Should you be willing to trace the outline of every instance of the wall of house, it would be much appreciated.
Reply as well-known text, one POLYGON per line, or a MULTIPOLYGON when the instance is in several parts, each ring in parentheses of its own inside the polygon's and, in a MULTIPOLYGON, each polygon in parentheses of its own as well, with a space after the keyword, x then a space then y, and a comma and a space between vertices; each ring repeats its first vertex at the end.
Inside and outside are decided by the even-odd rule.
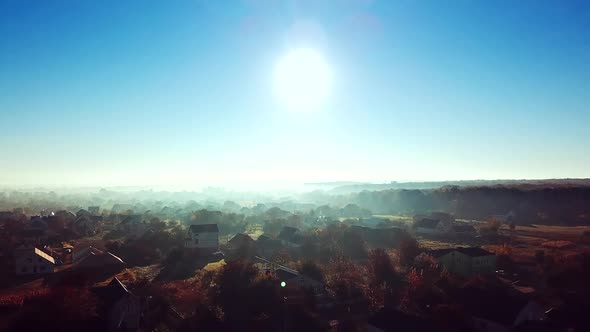
POLYGON ((205 232, 203 233, 190 233, 191 241, 186 241, 185 246, 188 248, 211 249, 218 249, 219 245, 219 236, 218 232, 205 232))
POLYGON ((436 229, 434 228, 417 227, 415 231, 418 234, 432 234, 436 233, 436 229))
POLYGON ((33 253, 28 254, 20 254, 16 257, 15 262, 15 267, 17 276, 18 275, 34 274, 53 273, 55 269, 54 264, 37 255, 33 253))
POLYGON ((471 257, 463 254, 457 251, 452 251, 447 254, 439 258, 439 261, 449 272, 461 275, 467 275, 471 274, 471 257))
POLYGON ((490 274, 495 272, 496 268, 496 256, 494 255, 487 256, 475 257, 472 260, 472 273, 483 274, 490 274))
POLYGON ((141 322, 141 311, 142 313, 141 300, 139 297, 132 294, 127 294, 111 307, 109 315, 109 331, 120 331, 119 324, 126 327, 130 330, 136 330, 140 328, 141 322))

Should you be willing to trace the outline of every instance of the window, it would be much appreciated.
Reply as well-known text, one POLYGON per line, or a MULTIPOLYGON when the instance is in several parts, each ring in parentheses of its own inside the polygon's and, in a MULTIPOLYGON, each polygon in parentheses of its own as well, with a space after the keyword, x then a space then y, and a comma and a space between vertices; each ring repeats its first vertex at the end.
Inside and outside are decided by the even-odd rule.
POLYGON ((194 239, 194 243, 197 244, 199 243, 199 239, 194 239))
POLYGON ((46 267, 44 266, 40 266, 40 271, 45 271, 46 267))

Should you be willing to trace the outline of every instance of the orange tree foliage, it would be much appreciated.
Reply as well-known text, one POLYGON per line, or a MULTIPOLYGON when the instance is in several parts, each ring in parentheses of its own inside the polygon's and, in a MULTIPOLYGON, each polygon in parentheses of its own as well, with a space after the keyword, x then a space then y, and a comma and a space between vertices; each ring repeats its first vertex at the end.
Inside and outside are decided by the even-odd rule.
POLYGON ((388 305, 393 306, 397 304, 402 284, 402 277, 396 270, 390 257, 383 249, 374 249, 369 254, 369 258, 367 267, 369 279, 368 296, 371 303, 376 309, 384 305, 388 305))
POLYGON ((420 246, 416 239, 412 238, 406 238, 401 241, 399 245, 399 256, 400 264, 407 266, 411 265, 416 257, 420 254, 421 250, 420 246))
POLYGON ((178 280, 159 285, 159 289, 156 292, 168 299, 173 306, 180 312, 186 315, 193 314, 196 308, 201 305, 208 303, 207 293, 199 279, 189 279, 187 280, 178 280))

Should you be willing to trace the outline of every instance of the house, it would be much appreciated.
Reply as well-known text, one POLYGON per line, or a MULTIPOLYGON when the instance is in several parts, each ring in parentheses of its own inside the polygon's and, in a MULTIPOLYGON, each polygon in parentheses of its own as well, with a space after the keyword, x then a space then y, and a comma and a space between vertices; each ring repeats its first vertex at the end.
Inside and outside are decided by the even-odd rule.
POLYGON ((149 304, 146 298, 137 296, 130 292, 126 287, 119 279, 114 277, 108 285, 91 289, 96 295, 99 301, 99 313, 106 317, 106 330, 110 332, 119 331, 141 331, 145 326, 145 319, 149 304))
POLYGON ((476 274, 492 274, 496 269, 496 258, 495 254, 478 247, 470 247, 466 248, 462 247, 456 248, 430 250, 427 253, 431 255, 443 266, 450 272, 465 276, 476 274))
POLYGON ((48 226, 46 217, 38 216, 31 216, 30 219, 27 229, 36 229, 44 231, 48 231, 48 226))
POLYGON ((416 234, 425 235, 433 235, 440 234, 444 233, 443 224, 439 220, 427 218, 422 219, 418 220, 413 224, 412 228, 416 234))
POLYGON ((76 270, 83 271, 111 272, 114 273, 119 272, 125 268, 125 264, 122 259, 115 255, 109 252, 103 252, 92 247, 88 247, 91 248, 87 252, 83 257, 77 257, 74 262, 74 269, 76 270))
POLYGON ((15 249, 14 251, 16 275, 38 274, 53 273, 55 270, 56 263, 54 258, 36 247, 23 247, 15 249))
POLYGON ((89 246, 81 249, 71 247, 72 251, 72 259, 73 263, 76 263, 82 260, 92 253, 99 254, 103 251, 92 246, 89 246))
POLYGON ((285 287, 288 289, 300 289, 311 290, 315 294, 321 294, 324 290, 324 284, 307 276, 301 274, 297 271, 283 266, 278 265, 273 271, 277 279, 281 282, 285 282, 285 287))
POLYGON ((246 234, 241 233, 237 233, 239 234, 236 234, 229 240, 227 244, 229 249, 233 250, 252 249, 254 248, 255 242, 251 237, 246 234))
POLYGON ((288 247, 295 248, 300 247, 303 241, 302 237, 298 229, 293 227, 284 226, 277 237, 283 245, 288 247))
POLYGON ((99 213, 100 207, 98 206, 91 206, 89 207, 88 208, 88 212, 91 214, 89 215, 95 216, 99 215, 99 213))
POLYGON ((418 215, 414 216, 412 228, 416 234, 429 235, 442 235, 447 234, 452 231, 452 227, 454 223, 455 219, 451 214, 443 212, 432 212, 430 216, 418 215))
POLYGON ((467 224, 456 224, 452 226, 452 233, 457 236, 473 236, 477 235, 477 231, 474 226, 467 224))
POLYGON ((90 216, 91 214, 90 212, 84 209, 80 209, 76 214, 77 217, 84 216, 90 216))
POLYGON ((117 227, 120 230, 125 232, 129 234, 140 235, 146 231, 148 227, 147 223, 143 219, 142 215, 129 215, 124 217, 117 227))
POLYGON ((256 250, 258 255, 264 257, 271 257, 277 250, 281 249, 281 242, 268 236, 263 234, 263 235, 259 236, 256 242, 256 250))
POLYGON ((91 236, 96 234, 100 232, 101 227, 103 220, 103 216, 89 215, 80 215, 74 222, 71 227, 78 235, 85 236, 91 236))
POLYGON ((543 321, 546 317, 544 308, 537 302, 504 289, 498 288, 488 284, 486 287, 474 286, 467 286, 463 288, 456 294, 454 294, 454 298, 465 310, 472 318, 473 326, 477 331, 486 332, 507 332, 512 331, 517 327, 527 322, 543 321))
POLYGON ((48 235, 46 230, 40 229, 27 228, 20 232, 20 237, 23 243, 27 245, 32 245, 32 246, 45 244, 48 239, 48 235))
POLYGON ((219 247, 219 232, 217 224, 203 224, 199 225, 191 225, 188 230, 187 236, 185 239, 185 248, 192 249, 199 249, 200 251, 213 252, 217 251, 219 247))
POLYGON ((116 203, 118 204, 114 204, 111 210, 111 213, 117 214, 122 213, 129 213, 127 212, 133 213, 133 208, 135 207, 131 204, 124 204, 116 203))

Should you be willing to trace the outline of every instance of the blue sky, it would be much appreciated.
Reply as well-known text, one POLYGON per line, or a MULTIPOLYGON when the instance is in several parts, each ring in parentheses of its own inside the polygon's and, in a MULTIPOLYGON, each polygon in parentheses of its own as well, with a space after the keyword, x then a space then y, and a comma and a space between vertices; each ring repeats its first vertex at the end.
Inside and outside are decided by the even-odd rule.
POLYGON ((186 185, 271 184, 339 180, 370 181, 590 177, 590 4, 586 1, 394 1, 381 0, 103 1, 46 1, 0 0, 0 185, 186 185), (273 70, 282 57, 298 47, 312 48, 323 56, 334 76, 329 98, 315 112, 288 112, 273 92, 273 70))

